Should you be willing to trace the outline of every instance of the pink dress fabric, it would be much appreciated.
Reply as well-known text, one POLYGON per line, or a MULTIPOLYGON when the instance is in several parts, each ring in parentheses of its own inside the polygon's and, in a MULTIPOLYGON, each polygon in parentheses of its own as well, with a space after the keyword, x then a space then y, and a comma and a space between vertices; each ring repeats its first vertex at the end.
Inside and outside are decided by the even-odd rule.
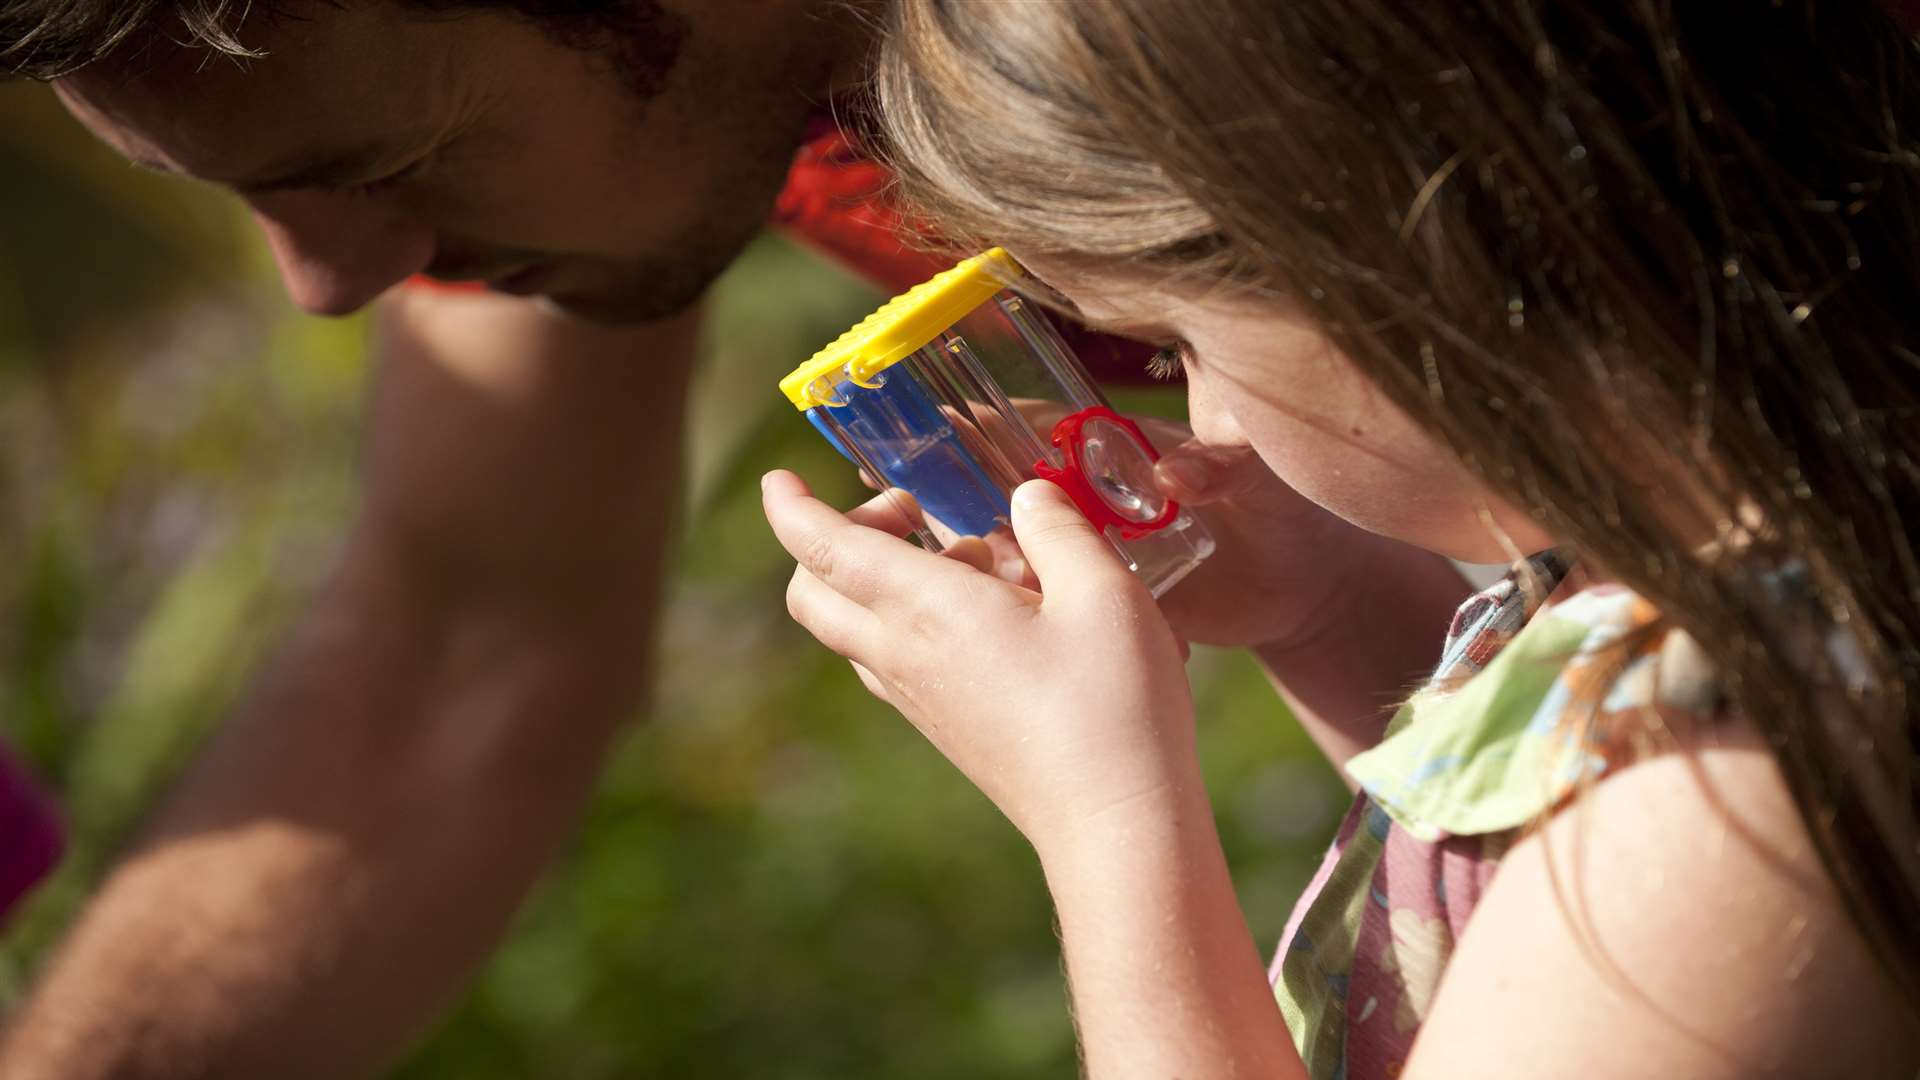
POLYGON ((54 801, 12 752, 0 746, 0 921, 4 921, 27 893, 53 868, 64 850, 64 835, 54 801))

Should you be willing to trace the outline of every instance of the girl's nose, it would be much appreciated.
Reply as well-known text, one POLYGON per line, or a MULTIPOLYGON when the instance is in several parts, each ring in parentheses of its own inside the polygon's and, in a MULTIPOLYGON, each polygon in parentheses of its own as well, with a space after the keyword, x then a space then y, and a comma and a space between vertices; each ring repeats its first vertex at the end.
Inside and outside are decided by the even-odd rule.
POLYGON ((396 209, 362 195, 324 190, 300 190, 253 195, 247 200, 266 237, 291 300, 303 310, 320 315, 344 315, 359 309, 390 287, 425 268, 433 257, 435 240, 432 230, 396 209))
POLYGON ((1248 440, 1228 408, 1216 380, 1204 369, 1204 365, 1189 364, 1186 376, 1189 423, 1196 436, 1208 445, 1218 446, 1244 445, 1248 440))

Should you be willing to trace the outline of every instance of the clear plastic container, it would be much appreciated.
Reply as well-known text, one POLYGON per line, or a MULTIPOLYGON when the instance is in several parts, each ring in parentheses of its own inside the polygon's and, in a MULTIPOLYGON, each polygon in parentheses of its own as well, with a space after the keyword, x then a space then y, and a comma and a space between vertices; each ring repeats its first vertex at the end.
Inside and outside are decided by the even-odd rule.
POLYGON ((1011 490, 1036 476, 1058 483, 1158 597, 1212 553, 1213 539, 1191 515, 1159 494, 1151 479, 1158 453, 1136 424, 1114 412, 1047 319, 1010 287, 1022 274, 1013 258, 996 249, 970 259, 888 303, 782 380, 781 389, 836 448, 896 497, 904 514, 926 523, 915 531, 924 545, 937 552, 957 536, 990 536, 1008 529, 1011 490))

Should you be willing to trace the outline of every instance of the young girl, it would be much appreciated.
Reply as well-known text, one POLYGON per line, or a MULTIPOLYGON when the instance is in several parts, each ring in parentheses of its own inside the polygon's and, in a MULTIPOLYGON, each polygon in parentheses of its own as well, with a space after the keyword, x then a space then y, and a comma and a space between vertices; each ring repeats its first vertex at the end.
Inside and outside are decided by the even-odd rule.
POLYGON ((1006 583, 976 550, 942 559, 894 538, 903 525, 879 502, 843 518, 784 472, 766 478, 768 520, 798 561, 789 608, 975 781, 1035 846, 1055 898, 1088 1072, 1099 1077, 1913 1076, 1920 1060, 1920 866, 1913 689, 1920 676, 1920 71, 1913 43, 1869 0, 1662 4, 1301 0, 1102 0, 1098 3, 899 0, 880 75, 881 116, 908 190, 948 236, 1004 243, 1089 322, 1165 344, 1185 368, 1198 443, 1163 462, 1162 486, 1209 511, 1223 550, 1159 610, 1057 488, 1033 482, 1016 493, 1013 525, 1040 590, 1006 583), (1255 645, 1315 738, 1358 787, 1357 800, 1265 975, 1232 894, 1195 759, 1182 638, 1255 645), (1471 599, 1439 558, 1517 561, 1512 577, 1471 599), (1289 486, 1258 487, 1228 466, 1247 445, 1289 486), (1381 709, 1420 661, 1434 670, 1381 733, 1381 709))

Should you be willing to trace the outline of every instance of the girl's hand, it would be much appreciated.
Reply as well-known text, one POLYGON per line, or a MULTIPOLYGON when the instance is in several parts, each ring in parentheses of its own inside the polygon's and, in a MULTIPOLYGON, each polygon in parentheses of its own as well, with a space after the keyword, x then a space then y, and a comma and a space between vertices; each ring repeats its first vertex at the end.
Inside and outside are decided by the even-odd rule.
MULTIPOLYGON (((1038 849, 1117 809, 1148 812, 1195 776, 1191 701, 1183 667, 1184 649, 1146 591, 1057 486, 1038 480, 1014 492, 1012 526, 1040 592, 982 571, 989 559, 933 555, 881 530, 858 523, 813 498, 796 475, 778 470, 763 478, 763 507, 779 541, 799 562, 788 591, 788 610, 821 642, 853 662, 870 689, 900 711, 987 795, 1038 849)), ((906 522, 871 503, 856 514, 902 533, 906 522)))

